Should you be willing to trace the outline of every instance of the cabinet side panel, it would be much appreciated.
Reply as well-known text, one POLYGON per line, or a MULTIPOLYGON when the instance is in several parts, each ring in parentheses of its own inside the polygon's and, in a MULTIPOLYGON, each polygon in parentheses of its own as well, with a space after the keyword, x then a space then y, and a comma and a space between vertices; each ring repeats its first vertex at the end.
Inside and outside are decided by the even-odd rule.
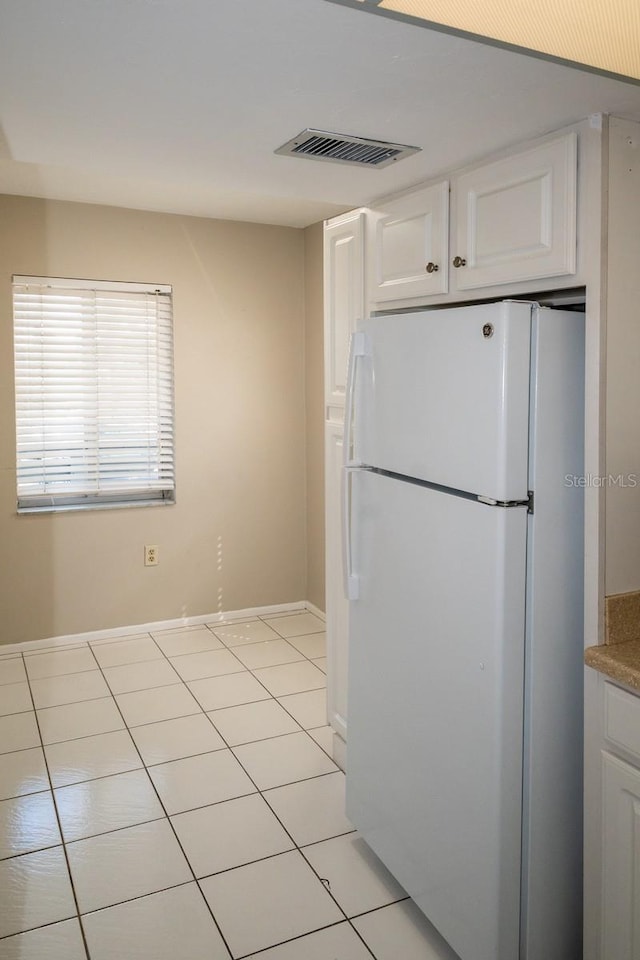
POLYGON ((584 314, 540 309, 534 311, 532 350, 532 413, 530 461, 530 481, 534 496, 534 511, 530 523, 528 570, 525 739, 525 808, 524 812, 525 880, 523 939, 526 960, 580 960, 582 956, 582 813, 583 633, 583 502, 584 314))
POLYGON ((324 279, 325 343, 324 347, 325 367, 325 406, 344 406, 349 338, 363 312, 364 291, 363 286, 363 214, 358 210, 351 214, 328 223, 324 232, 324 279))
POLYGON ((341 494, 343 447, 343 428, 341 423, 327 423, 325 448, 326 510, 326 592, 327 604, 326 633, 327 655, 327 704, 328 722, 336 733, 345 741, 347 733, 347 669, 348 647, 348 603, 345 598, 343 586, 343 563, 341 537, 341 494))
POLYGON ((609 218, 607 272, 607 332, 606 355, 607 376, 606 397, 606 595, 640 590, 640 511, 638 505, 640 478, 640 379, 638 372, 640 357, 640 325, 638 321, 638 304, 640 300, 640 231, 638 227, 638 211, 640 207, 640 125, 612 118, 610 122, 609 218))

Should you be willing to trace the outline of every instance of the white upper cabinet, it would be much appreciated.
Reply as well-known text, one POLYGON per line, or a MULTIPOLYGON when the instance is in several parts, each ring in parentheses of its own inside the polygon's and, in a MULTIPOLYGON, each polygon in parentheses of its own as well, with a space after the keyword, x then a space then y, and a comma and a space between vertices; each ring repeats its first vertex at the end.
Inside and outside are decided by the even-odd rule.
POLYGON ((571 132, 521 153, 482 166, 458 177, 455 183, 455 230, 451 254, 456 290, 466 290, 505 283, 571 274, 576 270, 576 211, 577 137, 571 132))
POLYGON ((370 309, 380 309, 377 305, 411 300, 412 304, 459 300, 461 293, 489 287, 546 280, 576 274, 577 188, 577 135, 573 130, 493 161, 450 175, 450 179, 375 204, 367 213, 366 248, 367 295, 370 309))
POLYGON ((363 260, 363 212, 354 211, 346 215, 333 219, 324 226, 324 279, 325 329, 324 338, 325 368, 325 396, 326 414, 333 418, 337 413, 331 407, 344 408, 350 334, 354 331, 357 320, 362 318, 364 309, 363 260))
POLYGON ((407 196, 378 205, 367 214, 367 283, 369 300, 376 302, 383 302, 402 298, 427 297, 448 292, 448 249, 449 183, 444 181, 416 191, 407 196))

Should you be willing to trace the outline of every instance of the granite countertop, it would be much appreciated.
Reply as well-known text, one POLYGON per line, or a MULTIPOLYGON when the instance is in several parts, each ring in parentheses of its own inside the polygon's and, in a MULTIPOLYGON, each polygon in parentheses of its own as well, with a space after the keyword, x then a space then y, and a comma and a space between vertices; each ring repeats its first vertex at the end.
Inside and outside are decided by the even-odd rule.
POLYGON ((590 647, 585 650, 585 663, 600 672, 611 678, 639 691, 640 693, 640 640, 633 640, 620 643, 604 644, 590 647))
POLYGON ((585 663, 605 675, 630 687, 640 691, 640 590, 628 593, 613 595, 605 598, 605 644, 588 647, 585 651, 585 663))

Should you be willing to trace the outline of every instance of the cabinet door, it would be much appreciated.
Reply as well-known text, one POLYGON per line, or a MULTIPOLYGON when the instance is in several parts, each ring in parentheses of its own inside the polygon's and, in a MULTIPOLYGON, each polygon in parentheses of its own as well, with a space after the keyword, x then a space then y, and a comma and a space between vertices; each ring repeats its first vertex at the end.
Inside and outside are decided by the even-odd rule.
POLYGON ((640 960, 640 770, 603 751, 603 840, 602 945, 601 960, 640 960))
POLYGON ((454 268, 453 283, 459 291, 500 284, 575 273, 576 253, 576 209, 577 139, 573 132, 516 155, 482 166, 459 177, 452 185, 456 205, 455 234, 452 238, 451 255, 454 268))
POLYGON ((344 406, 349 340, 358 320, 363 317, 364 283, 363 250, 363 212, 355 211, 345 216, 326 222, 324 233, 325 367, 325 403, 327 408, 344 406))
POLYGON ((343 583, 343 560, 341 538, 341 503, 343 447, 343 424, 329 421, 326 426, 325 463, 326 485, 326 633, 327 641, 327 686, 328 720, 334 731, 346 740, 347 690, 348 602, 345 598, 343 583))
POLYGON ((376 207, 367 217, 367 283, 369 299, 374 303, 446 293, 448 289, 448 232, 449 182, 445 181, 376 207))

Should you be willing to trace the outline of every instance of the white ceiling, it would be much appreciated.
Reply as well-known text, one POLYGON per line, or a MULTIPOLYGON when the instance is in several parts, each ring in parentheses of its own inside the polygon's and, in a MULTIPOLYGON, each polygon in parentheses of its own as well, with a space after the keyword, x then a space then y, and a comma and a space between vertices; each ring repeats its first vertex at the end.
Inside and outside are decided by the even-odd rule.
POLYGON ((419 182, 512 143, 530 138, 599 111, 640 120, 640 87, 506 50, 318 0, 0 0, 0 192, 109 204, 213 217, 302 226, 419 182), (363 169, 273 155, 273 150, 307 126, 421 146, 422 152, 385 170, 363 169))

